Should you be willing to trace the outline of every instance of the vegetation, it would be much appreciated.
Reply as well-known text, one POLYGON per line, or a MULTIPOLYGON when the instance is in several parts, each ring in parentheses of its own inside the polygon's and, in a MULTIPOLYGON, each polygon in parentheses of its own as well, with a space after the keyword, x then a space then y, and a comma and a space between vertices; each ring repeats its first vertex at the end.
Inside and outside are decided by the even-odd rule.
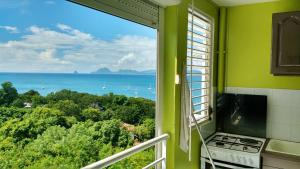
MULTIPOLYGON (((67 90, 51 93, 46 96, 41 96, 37 91, 31 90, 20 95, 10 82, 4 82, 0 91, 0 168, 18 168, 39 169, 43 168, 58 169, 69 169, 78 168, 112 155, 134 145, 154 137, 154 128, 155 102, 142 98, 132 98, 120 95, 115 95, 111 93, 107 95, 101 96, 94 95, 67 90)), ((149 149, 122 161, 108 168, 117 169, 129 169, 142 168, 154 160, 154 149, 149 149)))

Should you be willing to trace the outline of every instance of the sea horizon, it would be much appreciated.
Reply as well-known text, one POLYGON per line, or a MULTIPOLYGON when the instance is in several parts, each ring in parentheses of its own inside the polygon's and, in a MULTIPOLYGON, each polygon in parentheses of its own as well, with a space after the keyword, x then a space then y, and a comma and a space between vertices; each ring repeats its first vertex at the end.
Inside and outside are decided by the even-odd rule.
POLYGON ((11 82, 18 91, 20 93, 24 93, 30 90, 34 90, 38 91, 41 95, 45 96, 50 93, 59 91, 65 89, 85 93, 100 95, 111 93, 123 95, 130 97, 141 97, 153 100, 155 100, 156 94, 156 76, 151 74, 114 74, 116 73, 108 74, 78 73, 44 73, 32 72, 28 73, 22 72, 0 72, 0 83, 7 82, 11 82))
POLYGON ((78 73, 70 72, 1 72, 0 70, 0 74, 79 74, 88 75, 92 74, 99 75, 145 75, 156 76, 156 74, 152 74, 144 73, 146 74, 138 73, 140 74, 128 73, 121 73, 117 72, 107 73, 95 73, 89 72, 91 73, 86 73, 76 72, 78 73))

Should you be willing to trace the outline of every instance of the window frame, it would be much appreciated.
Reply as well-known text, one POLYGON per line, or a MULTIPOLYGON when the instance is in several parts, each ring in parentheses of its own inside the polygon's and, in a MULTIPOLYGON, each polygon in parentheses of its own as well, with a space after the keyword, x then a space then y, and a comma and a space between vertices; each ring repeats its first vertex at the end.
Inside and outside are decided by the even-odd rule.
MULTIPOLYGON (((208 21, 209 21, 210 31, 209 29, 210 37, 210 48, 209 46, 210 52, 208 53, 209 61, 208 59, 209 64, 208 69, 208 77, 209 75, 208 82, 208 99, 207 104, 208 102, 207 114, 199 117, 195 117, 197 122, 197 123, 195 123, 191 116, 193 112, 191 111, 193 110, 191 107, 190 116, 190 127, 194 127, 196 124, 200 124, 202 125, 206 124, 212 120, 211 116, 213 112, 214 98, 213 83, 213 79, 214 73, 213 75, 214 47, 215 40, 214 36, 215 26, 214 24, 215 22, 213 17, 200 10, 196 8, 191 5, 189 5, 188 10, 188 17, 190 13, 193 17, 196 15, 196 17, 203 18, 208 21)), ((187 48, 186 53, 188 53, 188 41, 191 41, 191 51, 192 53, 192 49, 193 39, 189 40, 188 38, 189 30, 189 23, 193 28, 193 23, 190 23, 187 17, 188 22, 187 27, 187 39, 186 37, 187 43, 187 48)), ((192 93, 191 89, 189 90, 190 94, 190 107, 194 106, 193 104, 192 97, 192 93)), ((186 64, 185 68, 187 71, 188 65, 188 54, 186 57, 186 64)), ((193 32, 191 32, 191 36, 193 37, 193 32)), ((186 76, 187 80, 190 77, 186 76)), ((188 82, 188 84, 190 89, 190 84, 188 82)), ((185 74, 188 75, 188 73, 185 74)), ((192 86, 192 81, 191 84, 192 86)))

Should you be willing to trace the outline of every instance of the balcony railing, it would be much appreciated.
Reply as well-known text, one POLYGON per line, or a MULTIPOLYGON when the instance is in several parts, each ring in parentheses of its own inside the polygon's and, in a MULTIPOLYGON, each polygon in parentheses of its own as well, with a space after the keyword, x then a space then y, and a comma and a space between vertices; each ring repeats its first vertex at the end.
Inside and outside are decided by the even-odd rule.
POLYGON ((99 161, 91 164, 82 168, 83 169, 101 169, 105 167, 107 167, 115 163, 144 150, 153 146, 156 145, 161 142, 161 157, 157 159, 143 168, 144 169, 148 169, 152 167, 156 166, 161 163, 161 167, 162 169, 166 169, 166 142, 169 137, 169 135, 168 134, 164 134, 160 136, 159 136, 147 141, 135 146, 123 151, 106 158, 99 161))

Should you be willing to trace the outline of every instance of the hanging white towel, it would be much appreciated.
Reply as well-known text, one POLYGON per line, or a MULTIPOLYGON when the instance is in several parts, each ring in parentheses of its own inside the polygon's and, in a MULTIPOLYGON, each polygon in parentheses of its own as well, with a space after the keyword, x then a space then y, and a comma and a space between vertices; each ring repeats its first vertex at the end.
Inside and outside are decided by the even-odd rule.
POLYGON ((184 64, 182 74, 181 93, 181 119, 180 138, 180 147, 183 151, 187 153, 189 152, 190 143, 190 129, 189 125, 190 121, 189 119, 190 113, 190 94, 189 87, 187 82, 186 71, 186 67, 184 64))

